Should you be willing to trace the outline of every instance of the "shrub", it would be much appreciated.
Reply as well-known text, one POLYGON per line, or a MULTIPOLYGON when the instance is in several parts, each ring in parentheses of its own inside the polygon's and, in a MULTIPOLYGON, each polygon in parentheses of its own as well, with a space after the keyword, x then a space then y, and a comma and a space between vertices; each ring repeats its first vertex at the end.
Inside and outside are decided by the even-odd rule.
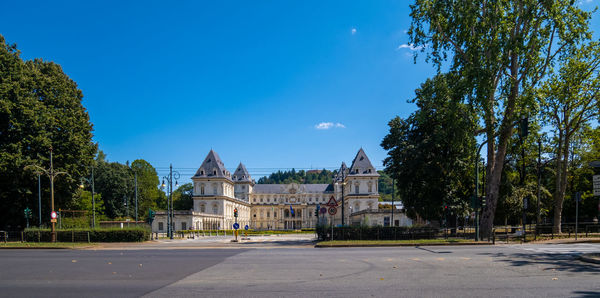
MULTIPOLYGON (((88 232, 89 234, 89 242, 140 242, 148 240, 150 237, 150 230, 142 227, 131 227, 122 229, 118 228, 86 229, 64 229, 56 230, 57 234, 57 241, 62 242, 88 242, 88 232)), ((51 229, 44 229, 30 228, 24 230, 24 237, 26 241, 35 242, 47 242, 51 241, 51 229)))

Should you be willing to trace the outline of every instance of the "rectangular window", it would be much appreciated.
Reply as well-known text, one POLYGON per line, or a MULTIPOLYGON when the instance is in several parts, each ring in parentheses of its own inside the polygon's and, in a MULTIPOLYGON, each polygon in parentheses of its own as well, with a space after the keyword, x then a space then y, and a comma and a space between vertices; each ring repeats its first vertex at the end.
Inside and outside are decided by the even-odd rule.
POLYGON ((270 218, 270 211, 267 211, 267 218, 270 218))
POLYGON ((164 223, 163 222, 159 222, 158 225, 158 229, 159 231, 163 231, 164 227, 164 223))
POLYGON ((390 226, 390 217, 384 217, 384 227, 386 227, 390 226))
POLYGON ((182 222, 181 225, 181 229, 183 230, 187 230, 187 223, 186 222, 182 222))

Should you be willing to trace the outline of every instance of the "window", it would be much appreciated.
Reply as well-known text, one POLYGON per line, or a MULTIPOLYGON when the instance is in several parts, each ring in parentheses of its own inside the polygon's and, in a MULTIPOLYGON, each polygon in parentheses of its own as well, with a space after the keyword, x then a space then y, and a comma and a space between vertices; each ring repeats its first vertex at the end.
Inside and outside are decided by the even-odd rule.
POLYGON ((252 214, 254 215, 252 216, 256 218, 256 214, 252 214))
POLYGON ((372 191, 372 184, 373 183, 369 182, 368 187, 368 192, 371 193, 372 191))
POLYGON ((186 222, 182 222, 181 225, 181 229, 183 230, 187 230, 187 223, 186 222))
POLYGON ((204 171, 202 169, 200 172, 200 175, 204 175, 204 171))
POLYGON ((355 187, 355 193, 358 194, 359 194, 359 184, 356 184, 355 187))
POLYGON ((163 231, 164 227, 164 223, 162 222, 158 222, 158 229, 159 231, 163 231))
POLYGON ((217 204, 214 204, 212 210, 213 208, 213 213, 216 214, 217 214, 219 209, 217 204))
POLYGON ((245 185, 242 185, 241 188, 243 190, 245 190, 245 185))
POLYGON ((270 218, 270 211, 267 211, 267 218, 270 218))
POLYGON ((205 213, 206 211, 206 206, 203 202, 201 205, 200 203, 200 212, 205 213))
POLYGON ((277 216, 277 212, 274 211, 273 216, 275 219, 277 216))
POLYGON ((200 189, 200 194, 203 195, 204 195, 205 191, 205 187, 204 184, 201 184, 200 189))

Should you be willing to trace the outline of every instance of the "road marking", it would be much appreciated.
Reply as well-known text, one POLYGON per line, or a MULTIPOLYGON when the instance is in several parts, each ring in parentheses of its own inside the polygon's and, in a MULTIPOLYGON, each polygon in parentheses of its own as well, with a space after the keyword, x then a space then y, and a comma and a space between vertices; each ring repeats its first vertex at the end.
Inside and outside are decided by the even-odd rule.
POLYGON ((440 258, 435 258, 439 261, 443 261, 446 259, 442 257, 438 257, 440 258))
POLYGON ((472 258, 465 257, 461 257, 461 259, 465 260, 469 260, 472 258))
POLYGON ((514 248, 520 249, 537 253, 552 254, 557 254, 578 255, 586 253, 596 253, 600 252, 600 245, 590 244, 553 244, 549 245, 532 247, 528 247, 522 246, 521 247, 515 246, 514 248))

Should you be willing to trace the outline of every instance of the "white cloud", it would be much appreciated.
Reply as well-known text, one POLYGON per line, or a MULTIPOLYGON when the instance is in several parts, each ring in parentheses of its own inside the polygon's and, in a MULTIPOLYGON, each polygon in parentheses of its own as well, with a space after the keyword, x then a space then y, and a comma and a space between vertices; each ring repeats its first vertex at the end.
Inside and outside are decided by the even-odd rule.
POLYGON ((340 123, 326 122, 322 122, 316 125, 315 124, 315 129, 320 130, 327 130, 333 128, 346 128, 345 125, 344 125, 340 123))
POLYGON ((417 51, 422 49, 424 47, 422 46, 416 46, 415 48, 414 44, 403 44, 399 46, 398 46, 397 50, 404 49, 408 49, 412 51, 417 51))
POLYGON ((356 28, 352 28, 351 30, 351 34, 353 35, 356 34, 357 31, 356 28))

